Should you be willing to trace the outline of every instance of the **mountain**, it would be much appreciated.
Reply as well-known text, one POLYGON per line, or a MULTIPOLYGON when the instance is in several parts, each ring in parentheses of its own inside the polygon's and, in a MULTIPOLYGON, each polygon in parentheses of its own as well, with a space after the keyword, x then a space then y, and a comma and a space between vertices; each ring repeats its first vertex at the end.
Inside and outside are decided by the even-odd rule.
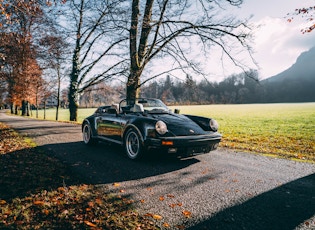
POLYGON ((296 61, 291 67, 284 71, 274 76, 269 78, 262 81, 261 82, 265 89, 265 95, 264 97, 266 102, 308 102, 315 101, 315 46, 308 51, 304 52, 298 57, 296 61))

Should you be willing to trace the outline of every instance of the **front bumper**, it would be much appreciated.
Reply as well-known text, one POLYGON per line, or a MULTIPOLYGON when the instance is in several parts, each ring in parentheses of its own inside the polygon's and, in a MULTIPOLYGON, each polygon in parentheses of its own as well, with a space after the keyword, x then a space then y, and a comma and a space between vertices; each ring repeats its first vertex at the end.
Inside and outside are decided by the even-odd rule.
POLYGON ((175 137, 153 138, 147 138, 144 143, 147 149, 160 149, 165 151, 169 153, 172 153, 180 155, 194 155, 198 154, 207 153, 217 148, 220 141, 221 141, 222 135, 216 132, 209 134, 204 135, 182 136, 175 137))

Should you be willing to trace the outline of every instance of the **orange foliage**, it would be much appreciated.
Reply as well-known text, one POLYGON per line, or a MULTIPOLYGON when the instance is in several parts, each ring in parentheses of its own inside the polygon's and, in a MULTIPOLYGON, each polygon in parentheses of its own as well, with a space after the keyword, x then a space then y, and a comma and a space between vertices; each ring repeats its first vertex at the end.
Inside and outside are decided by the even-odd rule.
MULTIPOLYGON (((32 47, 30 30, 26 23, 20 23, 15 27, 10 26, 11 29, 7 30, 10 27, 5 27, 0 34, 0 46, 1 50, 0 57, 0 76, 7 84, 8 96, 7 100, 11 105, 21 106, 23 100, 35 105, 37 94, 39 87, 43 84, 41 76, 42 72, 35 58, 35 52, 32 47)), ((25 22, 29 23, 28 16, 36 13, 40 13, 40 9, 37 1, 33 0, 27 1, 0 0, 0 18, 2 23, 11 24, 15 22, 25 22)))
MULTIPOLYGON (((289 17, 287 20, 289 23, 293 21, 294 17, 299 16, 309 22, 313 21, 314 19, 315 6, 312 6, 308 7, 296 9, 294 13, 290 13, 286 16, 289 17)), ((304 33, 308 33, 312 32, 315 28, 315 24, 313 23, 311 23, 311 25, 303 29, 301 29, 301 31, 304 35, 304 33)))
POLYGON ((23 38, 22 36, 15 33, 11 33, 7 34, 0 34, 2 45, 4 52, 2 53, 4 56, 0 66, 2 66, 0 74, 4 77, 8 85, 9 102, 16 105, 21 106, 22 100, 28 101, 34 104, 35 102, 35 96, 36 90, 42 81, 40 68, 34 56, 34 52, 31 48, 30 43, 27 38, 23 38))

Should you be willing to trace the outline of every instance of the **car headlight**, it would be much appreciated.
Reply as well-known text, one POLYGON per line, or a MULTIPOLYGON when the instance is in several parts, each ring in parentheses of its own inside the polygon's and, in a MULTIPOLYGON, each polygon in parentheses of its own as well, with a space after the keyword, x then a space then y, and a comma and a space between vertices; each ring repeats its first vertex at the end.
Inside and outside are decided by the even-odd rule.
POLYGON ((157 121, 155 125, 155 128, 156 130, 160 135, 164 135, 168 130, 167 131, 167 126, 164 122, 160 120, 161 121, 157 121))
POLYGON ((209 123, 210 127, 213 131, 217 131, 219 127, 219 125, 217 121, 213 119, 211 119, 209 123))

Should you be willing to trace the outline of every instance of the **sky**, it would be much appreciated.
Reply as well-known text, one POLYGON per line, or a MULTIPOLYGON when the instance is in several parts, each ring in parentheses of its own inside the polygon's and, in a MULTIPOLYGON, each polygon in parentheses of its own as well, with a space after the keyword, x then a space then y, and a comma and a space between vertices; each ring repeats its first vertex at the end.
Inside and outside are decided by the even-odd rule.
POLYGON ((302 52, 306 51, 315 46, 315 31, 303 34, 300 31, 310 23, 297 17, 290 24, 285 17, 287 14, 293 12, 297 8, 315 6, 315 0, 265 0, 261 1, 255 0, 244 0, 244 2, 240 9, 234 11, 240 17, 247 18, 251 16, 250 23, 255 25, 254 34, 254 41, 253 45, 254 52, 253 56, 259 67, 259 75, 261 79, 267 78, 275 75, 285 70, 294 64, 297 58, 302 52))

